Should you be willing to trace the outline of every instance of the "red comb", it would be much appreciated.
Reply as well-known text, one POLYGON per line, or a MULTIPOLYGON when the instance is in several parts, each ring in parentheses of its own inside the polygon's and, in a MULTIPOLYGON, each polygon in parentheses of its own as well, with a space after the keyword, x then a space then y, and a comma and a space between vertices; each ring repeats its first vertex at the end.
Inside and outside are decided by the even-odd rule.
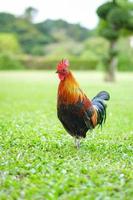
POLYGON ((69 65, 69 61, 67 59, 63 59, 58 63, 57 68, 59 70, 66 69, 69 65))

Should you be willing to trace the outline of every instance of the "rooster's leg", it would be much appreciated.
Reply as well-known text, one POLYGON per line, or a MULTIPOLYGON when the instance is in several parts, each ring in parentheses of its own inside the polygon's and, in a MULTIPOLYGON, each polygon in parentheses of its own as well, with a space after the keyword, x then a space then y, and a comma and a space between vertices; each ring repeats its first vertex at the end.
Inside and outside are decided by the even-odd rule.
POLYGON ((75 145, 77 148, 77 150, 80 146, 80 138, 75 138, 75 145))

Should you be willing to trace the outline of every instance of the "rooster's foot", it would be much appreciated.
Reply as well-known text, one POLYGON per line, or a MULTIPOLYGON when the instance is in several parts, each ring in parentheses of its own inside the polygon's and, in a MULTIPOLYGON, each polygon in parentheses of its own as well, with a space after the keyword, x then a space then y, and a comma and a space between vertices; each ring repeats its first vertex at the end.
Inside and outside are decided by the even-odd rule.
POLYGON ((75 138, 75 145, 78 150, 80 147, 80 138, 75 138))

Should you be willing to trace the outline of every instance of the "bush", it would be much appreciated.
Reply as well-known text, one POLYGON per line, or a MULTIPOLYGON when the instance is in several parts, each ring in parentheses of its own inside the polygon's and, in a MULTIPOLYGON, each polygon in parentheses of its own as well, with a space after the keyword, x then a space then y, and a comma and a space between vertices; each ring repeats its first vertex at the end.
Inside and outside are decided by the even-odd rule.
POLYGON ((118 53, 118 70, 123 71, 133 71, 133 50, 130 45, 130 39, 129 37, 125 38, 121 37, 118 42, 118 47, 117 45, 118 53))
MULTIPOLYGON (((21 58, 21 61, 25 67, 25 68, 30 69, 41 69, 50 70, 48 69, 53 70, 51 69, 55 70, 57 63, 58 65, 59 60, 53 59, 49 60, 51 59, 46 59, 42 57, 33 57, 29 56, 31 57, 25 57, 21 58)), ((95 70, 96 68, 96 64, 95 60, 93 61, 78 59, 71 59, 70 62, 71 69, 84 70, 95 70)))
POLYGON ((4 54, 0 54, 0 70, 6 70, 19 69, 23 69, 24 68, 20 61, 15 57, 13 55, 2 53, 4 54))
POLYGON ((133 60, 132 56, 127 56, 126 54, 122 53, 118 56, 118 70, 121 71, 133 71, 133 60))
POLYGON ((21 49, 20 44, 19 44, 17 39, 15 35, 10 33, 0 33, 0 53, 3 52, 1 53, 6 52, 6 53, 9 52, 7 53, 17 54, 21 53, 21 49))

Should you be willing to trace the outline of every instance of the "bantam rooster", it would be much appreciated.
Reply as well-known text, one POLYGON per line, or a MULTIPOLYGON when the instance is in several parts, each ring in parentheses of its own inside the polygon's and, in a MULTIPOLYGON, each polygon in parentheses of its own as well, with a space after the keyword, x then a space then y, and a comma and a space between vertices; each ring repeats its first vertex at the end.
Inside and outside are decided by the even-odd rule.
POLYGON ((105 122, 106 118, 106 107, 105 100, 109 100, 110 96, 108 92, 104 91, 99 92, 92 100, 89 99, 80 88, 79 85, 75 79, 71 72, 68 68, 69 64, 69 60, 61 60, 57 66, 57 71, 60 82, 58 87, 57 114, 59 119, 68 133, 75 138, 75 143, 77 147, 77 149, 80 145, 80 138, 85 138, 86 136, 86 132, 93 129, 98 125, 102 126, 103 122, 105 122))

